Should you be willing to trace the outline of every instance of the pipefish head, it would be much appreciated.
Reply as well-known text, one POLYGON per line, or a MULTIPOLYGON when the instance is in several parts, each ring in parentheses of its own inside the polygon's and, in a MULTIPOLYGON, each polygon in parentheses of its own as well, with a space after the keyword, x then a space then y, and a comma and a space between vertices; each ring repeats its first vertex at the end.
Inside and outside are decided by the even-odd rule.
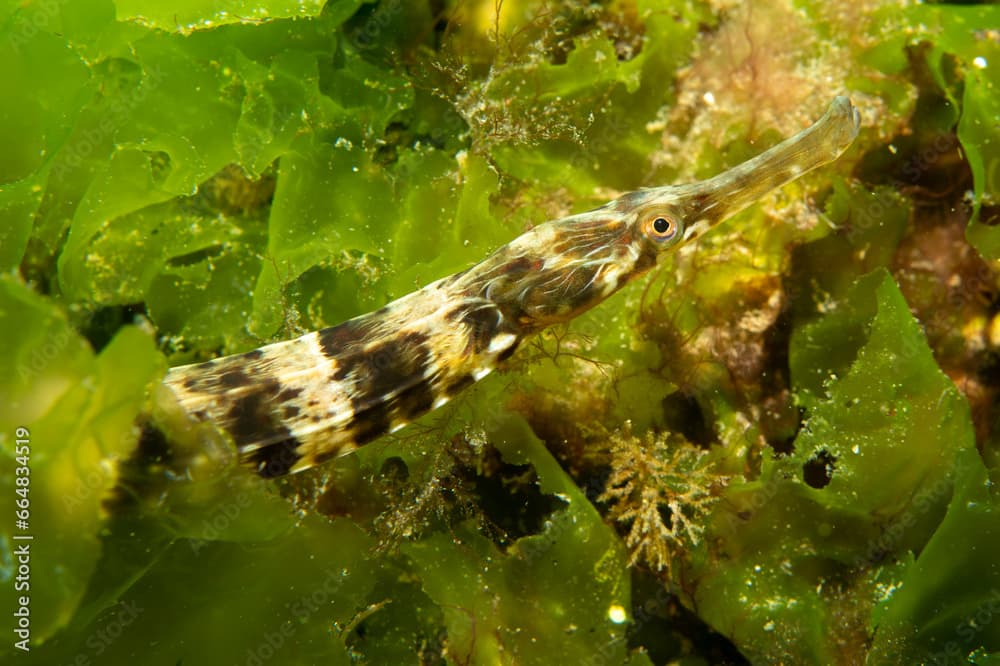
POLYGON ((852 143, 860 124, 860 116, 847 97, 836 97, 825 115, 810 127, 752 159, 710 179, 690 184, 650 188, 631 192, 595 210, 539 225, 510 243, 460 278, 466 288, 498 305, 508 319, 526 333, 569 320, 602 301, 631 280, 652 268, 660 256, 696 239, 775 188, 837 158, 852 143))
POLYGON ((630 193, 598 209, 539 225, 516 239, 471 271, 482 279, 477 294, 500 306, 508 320, 515 321, 522 332, 530 332, 571 319, 604 300, 631 280, 645 273, 655 265, 659 256, 677 248, 690 239, 685 237, 685 206, 671 187, 657 192, 650 190, 630 193))

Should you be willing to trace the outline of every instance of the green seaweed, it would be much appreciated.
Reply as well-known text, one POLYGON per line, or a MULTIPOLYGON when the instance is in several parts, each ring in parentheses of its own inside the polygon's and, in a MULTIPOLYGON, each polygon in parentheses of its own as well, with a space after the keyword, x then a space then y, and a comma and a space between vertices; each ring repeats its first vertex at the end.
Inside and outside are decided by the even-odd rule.
POLYGON ((30 580, 33 640, 42 643, 71 622, 101 555, 100 537, 104 521, 102 500, 115 483, 115 473, 105 463, 127 455, 135 445, 129 428, 142 406, 145 386, 162 376, 164 365, 149 337, 133 326, 122 330, 97 358, 51 303, 15 280, 3 278, 1 308, 5 351, 2 424, 3 430, 0 485, 13 503, 16 485, 15 467, 25 463, 15 437, 27 439, 30 476, 27 528, 16 531, 7 525, 1 532, 5 607, 14 609, 17 597, 28 589, 17 590, 12 582, 17 568, 13 553, 26 542, 13 540, 17 534, 33 534, 30 580), (123 366, 131 370, 123 376, 119 371, 123 366))
POLYGON ((791 341, 790 360, 793 386, 807 416, 790 455, 765 460, 760 478, 748 484, 731 486, 727 504, 716 513, 707 541, 716 535, 719 550, 706 552, 691 573, 698 582, 693 600, 712 624, 730 635, 750 658, 784 658, 824 662, 856 659, 879 588, 903 574, 895 561, 923 548, 938 527, 953 490, 955 457, 974 448, 967 407, 957 390, 938 369, 893 280, 879 270, 859 280, 832 313, 801 329, 791 341))
POLYGON ((128 663, 134 654, 147 652, 149 635, 158 635, 155 663, 238 661, 242 663, 267 663, 279 655, 280 663, 350 663, 350 653, 339 636, 374 587, 379 567, 366 559, 367 537, 347 521, 331 525, 318 519, 302 522, 280 538, 260 539, 248 542, 175 540, 114 602, 38 651, 52 663, 71 663, 75 658, 97 663, 128 663), (281 585, 268 585, 266 581, 281 570, 281 585), (179 616, 181 607, 194 611, 179 616))
POLYGON ((438 533, 403 547, 402 552, 412 564, 414 573, 423 580, 423 589, 442 610, 450 647, 457 660, 472 663, 490 663, 509 659, 527 663, 541 663, 554 652, 575 663, 598 656, 609 663, 622 663, 628 654, 624 630, 630 603, 623 547, 578 487, 574 485, 521 419, 514 418, 498 421, 495 432, 488 433, 509 463, 533 465, 542 491, 555 494, 568 504, 549 518, 541 532, 521 538, 506 554, 482 535, 475 522, 460 524, 451 534, 438 533))
POLYGON ((886 661, 897 658, 946 661, 968 660, 970 664, 990 663, 1000 649, 1000 566, 991 551, 998 537, 1000 502, 980 458, 971 446, 959 451, 954 464, 955 490, 944 519, 913 565, 901 576, 894 592, 883 601, 877 615, 878 633, 872 656, 886 661))
MULTIPOLYGON (((0 488, 14 498, 17 427, 31 431, 32 656, 46 663, 297 663, 699 663, 720 659, 791 663, 992 663, 1000 651, 996 416, 996 231, 998 13, 996 6, 864 6, 803 0, 722 8, 711 2, 456 2, 234 0, 160 5, 144 0, 7 3, 0 11, 0 55, 6 76, 0 106, 0 488), (181 445, 206 449, 179 473, 152 451, 136 452, 136 420, 155 408, 155 388, 167 366, 230 354, 348 319, 476 262, 532 224, 598 205, 621 191, 714 175, 802 128, 844 87, 865 116, 862 134, 842 160, 770 196, 601 306, 525 345, 504 369, 406 430, 313 472, 280 482, 262 483, 194 428, 181 445)), ((16 608, 16 528, 0 521, 3 608, 16 608)))
POLYGON ((1000 258, 1000 242, 992 220, 984 221, 980 216, 984 202, 994 208, 1000 189, 1000 128, 996 122, 1000 109, 998 100, 997 81, 993 68, 1000 59, 1000 44, 988 35, 989 26, 996 26, 1000 20, 1000 8, 992 5, 962 8, 950 7, 946 12, 936 7, 921 8, 913 15, 928 27, 933 48, 927 53, 927 60, 938 83, 948 95, 957 118, 957 132, 973 175, 974 191, 974 207, 968 230, 969 241, 988 258, 1000 258), (957 76, 951 72, 950 58, 956 58, 961 74, 957 76))

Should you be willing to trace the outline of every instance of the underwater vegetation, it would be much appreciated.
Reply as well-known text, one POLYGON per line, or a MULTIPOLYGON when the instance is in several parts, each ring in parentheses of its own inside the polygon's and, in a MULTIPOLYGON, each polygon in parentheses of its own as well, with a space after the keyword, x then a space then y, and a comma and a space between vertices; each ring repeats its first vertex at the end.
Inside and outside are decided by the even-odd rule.
POLYGON ((595 3, 513 0, 184 0, 24 0, 0 4, 0 397, 0 597, 6 620, 0 654, 9 659, 28 630, 31 664, 325 664, 1000 663, 1000 201, 1000 6, 897 2, 622 0, 595 3), (597 206, 627 190, 710 177, 808 126, 841 93, 849 94, 864 116, 861 134, 841 160, 773 193, 595 309, 523 346, 504 367, 440 410, 344 459, 279 481, 262 482, 221 451, 178 473, 155 445, 137 451, 136 417, 148 411, 167 367, 239 352, 347 320, 474 263, 533 224, 597 206))

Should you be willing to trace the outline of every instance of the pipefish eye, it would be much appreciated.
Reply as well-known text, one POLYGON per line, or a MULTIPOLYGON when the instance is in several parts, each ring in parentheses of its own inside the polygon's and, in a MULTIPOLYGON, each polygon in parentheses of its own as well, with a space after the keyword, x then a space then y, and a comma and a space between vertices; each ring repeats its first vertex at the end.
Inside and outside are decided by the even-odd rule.
POLYGON ((649 238, 658 243, 665 243, 680 237, 682 229, 681 224, 676 218, 670 215, 661 213, 651 213, 645 217, 642 227, 644 232, 649 238))

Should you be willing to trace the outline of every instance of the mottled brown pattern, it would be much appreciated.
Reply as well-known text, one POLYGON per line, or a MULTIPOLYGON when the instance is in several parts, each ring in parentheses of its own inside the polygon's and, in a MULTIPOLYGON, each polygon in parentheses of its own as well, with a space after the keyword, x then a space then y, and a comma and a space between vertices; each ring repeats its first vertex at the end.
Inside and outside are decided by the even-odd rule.
POLYGON ((282 440, 263 448, 252 451, 244 457, 245 461, 254 468, 262 478, 273 478, 285 475, 292 471, 295 465, 302 457, 299 450, 301 443, 295 438, 290 436, 282 440))
POLYGON ((365 343, 373 326, 370 319, 375 313, 373 315, 351 320, 339 325, 323 329, 317 332, 321 349, 329 357, 333 359, 352 353, 361 348, 365 343))
POLYGON ((466 340, 465 354, 470 355, 484 353, 498 332, 511 328, 504 326, 504 316, 495 305, 485 300, 480 303, 464 302, 457 303, 455 308, 446 314, 447 320, 456 326, 464 327, 464 336, 466 340))

